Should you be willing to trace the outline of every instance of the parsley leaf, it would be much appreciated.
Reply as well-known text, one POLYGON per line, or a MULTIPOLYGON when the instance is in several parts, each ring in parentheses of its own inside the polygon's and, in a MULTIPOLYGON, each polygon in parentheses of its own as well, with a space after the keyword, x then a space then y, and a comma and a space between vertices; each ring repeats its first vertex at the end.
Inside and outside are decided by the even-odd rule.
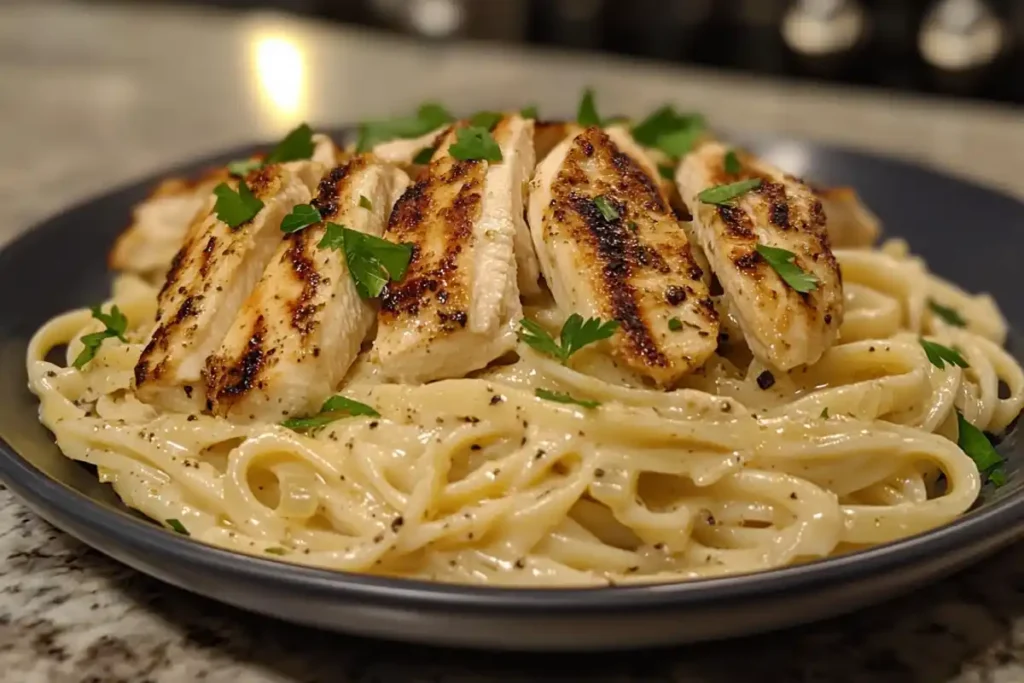
POLYGON ((683 325, 681 321, 677 318, 673 317, 668 320, 668 326, 669 330, 674 331, 678 331, 682 329, 683 325))
POLYGON ((264 165, 308 159, 312 157, 315 146, 312 139, 313 131, 308 124, 303 123, 287 134, 267 156, 264 161, 264 165))
POLYGON ((761 186, 762 182, 761 178, 752 178, 734 183, 716 186, 701 191, 697 196, 700 201, 706 204, 719 205, 727 205, 732 200, 748 192, 761 186))
POLYGON ((817 277, 805 271, 794 263, 795 254, 787 250, 759 244, 754 248, 791 288, 800 293, 807 293, 817 289, 819 282, 817 277))
POLYGON ((520 111, 520 116, 525 119, 532 119, 536 120, 539 116, 538 109, 536 105, 531 105, 524 108, 520 111))
POLYGON ((928 305, 931 311, 948 324, 958 327, 965 327, 967 322, 956 309, 944 306, 929 298, 928 305))
POLYGON ((310 204, 300 204, 295 206, 289 214, 282 220, 280 228, 282 232, 289 233, 293 233, 321 221, 322 217, 318 209, 310 204))
POLYGON ((592 88, 587 88, 584 92, 578 108, 577 119, 578 124, 585 127, 596 126, 601 126, 601 120, 596 109, 594 92, 592 88))
POLYGON ((312 139, 313 131, 308 124, 303 123, 287 134, 263 160, 247 159, 230 162, 227 167, 230 174, 244 178, 249 172, 270 164, 308 159, 312 157, 315 147, 312 139))
POLYGON ((579 314, 574 313, 568 317, 561 330, 559 341, 555 340, 547 331, 536 322, 525 318, 520 321, 519 337, 525 343, 540 352, 553 357, 564 363, 575 353, 585 346, 611 337, 619 326, 619 322, 614 320, 603 322, 598 318, 583 319, 579 314))
POLYGON ((493 129, 504 117, 502 113, 491 111, 482 111, 473 115, 469 120, 470 126, 483 128, 489 131, 493 129))
POLYGON ((995 485, 1000 486, 1006 482, 1005 473, 1002 468, 1004 463, 1002 456, 997 452, 983 431, 974 426, 964 418, 961 412, 957 409, 958 433, 958 438, 957 442, 962 451, 975 462, 979 472, 995 485))
POLYGON ((920 344, 924 350, 929 361, 938 368, 943 369, 946 364, 953 365, 963 368, 968 368, 969 365, 957 350, 945 346, 937 343, 928 341, 921 337, 920 344))
POLYGON ((734 175, 740 173, 742 169, 742 165, 735 151, 736 150, 730 150, 724 155, 723 166, 726 173, 734 175))
POLYGON ((403 278, 410 262, 413 249, 411 245, 393 243, 383 239, 355 231, 334 223, 327 223, 324 236, 318 244, 320 248, 342 249, 345 254, 351 276, 361 297, 365 299, 378 297, 389 280, 397 281, 403 278))
POLYGON ((363 195, 360 195, 359 202, 359 206, 367 210, 372 211, 373 209, 373 205, 370 199, 363 195))
POLYGON ((427 147, 417 153, 413 160, 413 163, 419 165, 426 165, 431 162, 435 149, 432 147, 427 147))
POLYGON ((263 167, 263 161, 259 159, 246 159, 242 160, 236 160, 227 164, 227 169, 230 175, 244 178, 249 172, 263 167))
POLYGON ((168 519, 164 521, 171 529, 178 533, 186 536, 190 536, 190 533, 184 525, 177 519, 168 519))
POLYGON ((567 393, 553 391, 541 388, 535 389, 535 395, 539 398, 565 404, 574 404, 585 408, 592 409, 602 405, 599 401, 580 399, 575 398, 567 393))
POLYGON ((217 198, 214 208, 214 212, 220 220, 227 224, 230 228, 235 229, 254 218, 264 206, 263 202, 252 194, 244 181, 240 181, 236 192, 229 185, 221 182, 213 191, 217 198))
POLYGON ((663 178, 667 180, 674 180, 675 172, 674 166, 670 165, 663 165, 658 166, 659 175, 663 178))
POLYGON ((704 131, 705 126, 703 117, 698 114, 680 114, 669 104, 655 111, 632 129, 632 136, 643 146, 660 149, 673 158, 678 158, 688 153, 704 131))
POLYGON ((454 121, 454 117, 441 105, 434 103, 425 103, 419 109, 415 117, 405 117, 386 120, 367 121, 360 125, 357 152, 365 152, 370 150, 378 144, 398 138, 403 139, 416 138, 427 134, 448 123, 454 121))
POLYGON ((284 427, 297 431, 310 431, 318 429, 342 418, 352 416, 359 416, 380 417, 379 413, 371 406, 342 396, 338 395, 329 398, 324 402, 319 412, 315 415, 303 418, 291 418, 281 423, 284 427))
POLYGON ((499 162, 503 159, 500 147, 486 128, 471 126, 470 127, 457 129, 457 141, 449 147, 449 152, 453 158, 460 160, 485 160, 491 162, 499 162))
POLYGON ((282 556, 286 554, 287 550, 282 547, 267 547, 264 552, 270 554, 282 556))
POLYGON ((610 222, 619 219, 619 213, 615 206, 603 195, 597 196, 597 197, 592 201, 605 220, 610 222))
POLYGON ((105 327, 103 331, 82 335, 83 348, 73 362, 73 367, 80 369, 94 358, 103 341, 109 338, 118 338, 123 342, 127 342, 125 335, 127 328, 127 319, 116 305, 112 305, 109 315, 103 313, 100 306, 95 306, 90 309, 93 318, 103 323, 105 327))
POLYGON ((827 407, 824 407, 820 414, 820 417, 824 419, 828 419, 829 417, 829 412, 827 407))

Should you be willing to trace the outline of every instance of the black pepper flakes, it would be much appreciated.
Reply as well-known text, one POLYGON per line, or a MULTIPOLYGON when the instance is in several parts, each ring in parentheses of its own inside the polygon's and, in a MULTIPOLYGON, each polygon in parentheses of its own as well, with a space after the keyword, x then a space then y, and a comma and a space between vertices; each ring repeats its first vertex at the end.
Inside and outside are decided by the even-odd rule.
POLYGON ((393 519, 390 525, 392 532, 397 533, 400 528, 404 525, 404 518, 400 515, 393 519))
POLYGON ((603 468, 597 468, 594 470, 594 474, 595 478, 601 478, 605 476, 606 472, 603 468))
POLYGON ((504 401, 504 397, 499 395, 495 395, 490 398, 489 404, 493 406, 494 405, 498 405, 504 401))
POLYGON ((776 381, 774 376, 770 371, 766 370, 757 375, 756 382, 760 389, 766 390, 772 387, 776 381))

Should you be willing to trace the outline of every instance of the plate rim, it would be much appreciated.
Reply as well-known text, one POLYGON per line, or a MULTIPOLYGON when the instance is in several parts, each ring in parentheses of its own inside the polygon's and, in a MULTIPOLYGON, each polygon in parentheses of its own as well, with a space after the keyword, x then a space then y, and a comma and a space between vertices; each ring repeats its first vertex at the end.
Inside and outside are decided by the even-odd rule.
MULTIPOLYGON (((422 579, 380 576, 308 566, 216 547, 169 531, 157 523, 101 503, 37 468, 0 434, 0 479, 24 504, 48 520, 57 515, 76 517, 84 524, 117 540, 117 546, 133 545, 155 557, 171 556, 226 578, 277 585, 289 591, 402 605, 406 608, 444 609, 475 613, 499 610, 508 616, 535 616, 554 609, 564 616, 601 612, 635 612, 758 599, 798 590, 804 591, 841 581, 893 572, 927 557, 971 546, 1008 543, 1024 531, 1024 485, 985 509, 970 511, 949 524, 900 540, 843 555, 770 570, 665 583, 567 588, 502 587, 434 582, 422 579)), ((191 172, 261 147, 267 143, 237 145, 203 157, 170 165, 166 168, 77 201, 32 224, 0 248, 0 267, 4 266, 14 252, 43 237, 47 227, 56 220, 127 193, 149 188, 167 176, 191 172)), ((751 132, 736 137, 771 144, 793 143, 826 152, 853 156, 957 182, 1024 207, 1024 201, 1005 190, 903 158, 785 135, 751 132)), ((336 140, 351 134, 352 126, 324 127, 336 140)), ((71 536, 82 539, 60 523, 52 522, 71 536)))

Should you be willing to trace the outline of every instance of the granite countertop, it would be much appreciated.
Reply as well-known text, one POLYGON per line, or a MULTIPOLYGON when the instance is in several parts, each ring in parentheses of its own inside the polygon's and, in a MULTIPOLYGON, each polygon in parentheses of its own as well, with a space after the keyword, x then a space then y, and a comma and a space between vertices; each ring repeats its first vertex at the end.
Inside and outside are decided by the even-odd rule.
MULTIPOLYGON (((458 112, 520 104, 525 93, 550 115, 571 112, 581 87, 593 83, 608 106, 638 114, 668 100, 702 111, 724 128, 778 131, 918 160, 1024 197, 1024 114, 1019 110, 787 83, 580 55, 549 54, 475 45, 433 47, 266 14, 242 15, 76 3, 6 0, 0 7, 0 240, 7 240, 35 222, 99 191, 217 149, 259 139, 272 139, 301 120, 334 125, 373 115, 404 112, 426 98, 440 99, 458 112)), ((511 656, 445 651, 368 641, 304 629, 251 615, 161 584, 98 554, 37 518, 0 486, 0 680, 22 683, 213 681, 445 682, 579 680, 696 683, 849 681, 1024 682, 1024 545, 1017 545, 961 574, 898 601, 804 629, 714 645, 614 656, 511 656)))

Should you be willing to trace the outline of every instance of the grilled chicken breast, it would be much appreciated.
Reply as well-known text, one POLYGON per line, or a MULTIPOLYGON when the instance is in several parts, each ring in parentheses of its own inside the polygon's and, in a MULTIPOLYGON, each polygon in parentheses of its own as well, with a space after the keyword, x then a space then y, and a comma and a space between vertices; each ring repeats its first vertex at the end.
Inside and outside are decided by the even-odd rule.
POLYGON ((524 177, 532 166, 532 122, 511 115, 499 122, 491 133, 502 150, 503 161, 456 160, 448 150, 458 137, 455 128, 445 137, 424 175, 397 202, 384 237, 394 242, 414 244, 414 253, 403 281, 388 283, 383 296, 373 356, 385 377, 396 381, 419 382, 464 375, 482 367, 514 348, 516 341, 515 326, 522 315, 517 278, 516 240, 523 226, 524 177))
POLYGON ((824 188, 811 187, 821 201, 827 220, 827 229, 831 247, 835 249, 869 247, 875 243, 881 232, 880 219, 861 202, 854 189, 849 187, 824 188))
MULTIPOLYGON (((621 326, 609 342, 615 355, 632 370, 662 386, 670 386, 687 373, 702 365, 715 350, 719 324, 699 267, 695 263, 686 234, 678 224, 656 179, 599 128, 587 128, 560 143, 539 166, 530 188, 529 223, 542 270, 558 306, 567 313, 618 320, 621 326)), ((622 132, 616 135, 626 144, 634 144, 622 132)))
POLYGON ((158 299, 156 325, 135 368, 136 392, 142 401, 181 413, 196 410, 206 403, 202 375, 207 358, 221 342, 246 298, 258 281, 281 239, 280 222, 296 204, 308 202, 324 167, 316 162, 296 162, 287 164, 266 166, 249 174, 246 181, 252 193, 265 204, 252 220, 233 229, 219 219, 213 209, 191 230, 185 243, 175 256, 158 299))
POLYGON ((230 177, 225 169, 213 169, 194 179, 172 178, 161 182, 149 197, 134 208, 131 224, 117 239, 108 257, 108 263, 111 270, 135 273, 144 276, 163 276, 183 242, 190 226, 209 212, 214 200, 212 189, 230 177))
POLYGON ((334 168, 322 179, 312 204, 318 209, 324 221, 285 236, 251 295, 247 299, 217 353, 207 361, 207 380, 211 411, 240 422, 256 420, 275 422, 294 415, 315 412, 342 380, 375 322, 376 311, 371 303, 360 298, 342 252, 318 247, 329 221, 380 238, 394 204, 410 182, 405 173, 393 165, 381 163, 370 155, 360 155, 345 165, 334 168), (372 208, 360 206, 364 196, 372 208))
POLYGON ((684 159, 675 176, 682 197, 694 215, 693 229, 736 315, 753 355, 770 367, 783 371, 816 361, 835 340, 843 315, 843 293, 838 265, 829 247, 825 215, 820 201, 806 185, 751 155, 736 151, 742 166, 739 174, 726 173, 723 160, 729 148, 713 141, 702 144, 684 159), (795 265, 818 279, 817 289, 802 295, 791 287, 755 249, 760 244, 793 252, 795 265), (762 185, 722 206, 702 203, 697 196, 705 189, 750 178, 761 178, 762 185))

